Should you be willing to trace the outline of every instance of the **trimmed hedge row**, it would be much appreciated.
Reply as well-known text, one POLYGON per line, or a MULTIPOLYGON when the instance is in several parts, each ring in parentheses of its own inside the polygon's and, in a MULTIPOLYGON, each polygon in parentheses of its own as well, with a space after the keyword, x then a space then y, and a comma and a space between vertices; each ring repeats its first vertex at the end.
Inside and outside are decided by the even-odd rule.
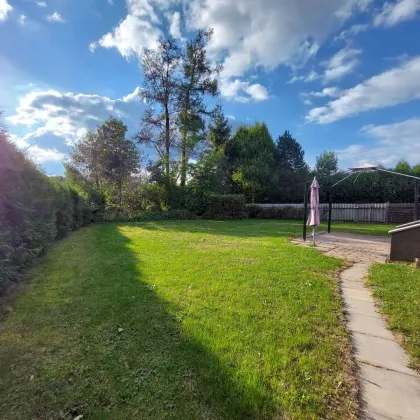
POLYGON ((291 206, 280 207, 262 207, 254 205, 248 205, 246 209, 249 218, 256 219, 284 220, 298 220, 303 219, 304 213, 304 209, 291 206))
POLYGON ((203 216, 204 219, 223 220, 237 220, 247 218, 247 215, 245 210, 246 204, 245 195, 228 194, 226 195, 210 195, 208 198, 208 202, 206 210, 203 216))
POLYGON ((107 209, 104 214, 103 220, 109 222, 137 222, 154 221, 177 220, 193 220, 197 218, 195 215, 187 210, 183 210, 153 211, 139 211, 131 212, 126 210, 112 209, 107 209))
POLYGON ((32 265, 38 256, 42 256, 54 241, 64 237, 71 231, 89 223, 100 217, 100 212, 96 211, 88 201, 60 180, 47 177, 39 168, 9 141, 5 133, 0 132, 0 295, 4 294, 9 285, 19 282, 25 268, 32 265))

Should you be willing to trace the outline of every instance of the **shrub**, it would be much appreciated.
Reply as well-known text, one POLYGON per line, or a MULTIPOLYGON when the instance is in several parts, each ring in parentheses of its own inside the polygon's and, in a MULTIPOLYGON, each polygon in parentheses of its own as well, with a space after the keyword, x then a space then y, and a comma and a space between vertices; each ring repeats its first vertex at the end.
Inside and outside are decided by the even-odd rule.
POLYGON ((248 218, 253 219, 258 218, 258 216, 260 213, 262 209, 263 208, 259 206, 254 204, 248 204, 246 207, 246 213, 248 217, 248 218))
POLYGON ((139 211, 121 210, 114 208, 110 208, 105 211, 104 220, 110 222, 123 222, 136 221, 140 222, 147 221, 154 221, 177 220, 192 220, 197 217, 192 213, 187 210, 179 210, 157 211, 139 211))
POLYGON ((206 219, 225 220, 236 220, 246 218, 245 205, 245 196, 243 195, 227 194, 229 195, 210 195, 208 198, 208 205, 203 217, 206 219))
POLYGON ((19 281, 25 268, 32 265, 37 258, 45 253, 55 239, 64 237, 71 230, 88 223, 92 220, 92 213, 89 204, 81 197, 64 183, 55 178, 50 178, 46 175, 8 140, 6 134, 0 131, 0 295, 5 293, 6 289, 11 283, 19 281))
POLYGON ((256 218, 261 219, 286 220, 296 220, 303 219, 304 213, 304 209, 291 206, 287 206, 285 207, 266 207, 260 208, 260 212, 257 214, 256 218))

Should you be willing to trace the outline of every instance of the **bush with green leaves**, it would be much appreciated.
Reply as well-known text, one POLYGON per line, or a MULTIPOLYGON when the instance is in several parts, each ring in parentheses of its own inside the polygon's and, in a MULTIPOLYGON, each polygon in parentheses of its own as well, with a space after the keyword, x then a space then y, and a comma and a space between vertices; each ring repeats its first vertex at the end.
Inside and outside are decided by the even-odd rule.
POLYGON ((245 209, 246 207, 246 203, 245 196, 241 194, 226 194, 222 195, 217 194, 208 196, 208 203, 207 208, 203 216, 205 219, 224 220, 237 220, 242 219, 247 217, 245 209))
POLYGON ((25 154, 20 151, 9 141, 5 132, 0 132, 0 295, 5 293, 9 285, 19 282, 26 267, 31 266, 39 256, 43 255, 55 240, 66 236, 69 231, 91 222, 93 218, 91 204, 74 190, 68 186, 64 179, 52 178, 45 175, 25 154))
POLYGON ((179 220, 191 220, 196 219, 196 216, 192 213, 185 209, 162 211, 131 211, 126 209, 122 210, 115 208, 110 208, 105 211, 104 217, 104 221, 111 222, 137 222, 156 221, 179 220))
POLYGON ((291 206, 286 206, 284 207, 259 207, 259 212, 255 209, 248 210, 249 217, 258 219, 281 220, 298 220, 303 219, 304 213, 304 209, 291 206), (251 217, 250 212, 252 215, 251 217))

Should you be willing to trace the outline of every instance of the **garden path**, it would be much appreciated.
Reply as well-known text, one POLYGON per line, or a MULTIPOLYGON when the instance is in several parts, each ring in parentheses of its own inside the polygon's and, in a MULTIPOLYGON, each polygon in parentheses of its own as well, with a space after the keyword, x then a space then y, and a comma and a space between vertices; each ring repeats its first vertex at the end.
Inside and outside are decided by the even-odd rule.
MULTIPOLYGON (((408 367, 408 357, 403 349, 399 346, 392 332, 388 329, 386 321, 382 318, 369 290, 364 285, 364 279, 368 272, 370 266, 373 262, 384 263, 390 251, 390 242, 389 238, 364 235, 337 233, 321 233, 316 236, 316 248, 327 255, 347 260, 353 265, 340 272, 340 288, 347 320, 347 328, 351 335, 354 355, 357 364, 359 381, 361 387, 362 419, 389 420, 420 420, 420 376, 413 370, 408 367)), ((312 246, 312 236, 305 242, 300 238, 293 239, 292 243, 302 246, 312 246)))

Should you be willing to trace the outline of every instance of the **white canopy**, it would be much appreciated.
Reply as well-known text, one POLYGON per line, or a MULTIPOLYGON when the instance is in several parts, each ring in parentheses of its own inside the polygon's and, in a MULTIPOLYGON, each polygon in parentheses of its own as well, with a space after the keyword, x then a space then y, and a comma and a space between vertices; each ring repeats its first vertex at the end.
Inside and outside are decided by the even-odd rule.
POLYGON ((367 171, 374 170, 378 170, 379 166, 377 165, 367 163, 354 167, 348 169, 354 172, 367 171))

